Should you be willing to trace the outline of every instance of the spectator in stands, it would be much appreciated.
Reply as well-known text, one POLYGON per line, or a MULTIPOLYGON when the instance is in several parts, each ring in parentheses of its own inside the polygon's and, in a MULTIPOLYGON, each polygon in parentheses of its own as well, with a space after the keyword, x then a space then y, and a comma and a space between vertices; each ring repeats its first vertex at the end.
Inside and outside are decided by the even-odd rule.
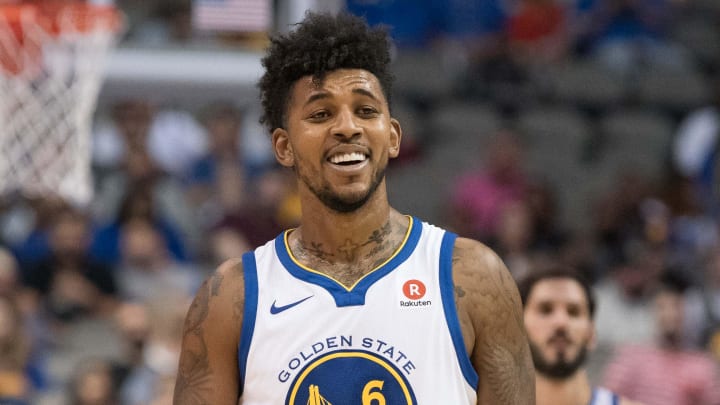
POLYGON ((425 49, 430 48, 432 43, 436 39, 442 25, 443 3, 436 0, 402 0, 380 1, 346 0, 347 10, 353 14, 364 17, 371 26, 384 25, 388 27, 391 36, 398 47, 402 49, 425 49))
MULTIPOLYGON (((666 195, 665 200, 671 216, 668 222, 668 234, 673 263, 691 269, 700 269, 703 265, 702 260, 720 245, 720 230, 716 219, 709 212, 697 183, 691 179, 673 171, 666 183, 666 195)), ((695 272, 694 280, 701 278, 700 272, 695 272)))
POLYGON ((638 239, 644 239, 643 222, 641 208, 643 202, 653 194, 653 189, 649 181, 640 175, 623 169, 619 171, 613 184, 613 188, 601 195, 594 206, 593 227, 592 231, 597 239, 597 251, 599 259, 599 276, 605 276, 604 271, 612 267, 612 263, 617 263, 617 258, 624 256, 623 251, 627 246, 627 242, 638 239))
MULTIPOLYGON (((203 186, 210 188, 216 182, 218 166, 225 164, 231 165, 237 170, 242 170, 244 167, 240 142, 241 112, 230 103, 218 103, 208 106, 203 115, 202 123, 207 130, 209 146, 207 152, 192 162, 185 181, 191 186, 203 186)), ((206 190, 205 194, 212 194, 212 190, 206 190)), ((206 199, 207 195, 203 195, 206 199)))
POLYGON ((534 249, 542 251, 557 251, 569 241, 570 237, 569 233, 565 228, 558 216, 558 203, 556 193, 552 185, 546 182, 539 182, 535 181, 530 183, 528 187, 527 194, 525 198, 532 217, 533 240, 532 244, 534 249))
MULTIPOLYGON (((105 228, 113 228, 119 220, 123 219, 125 204, 137 193, 149 193, 153 211, 162 213, 163 219, 175 229, 183 243, 182 251, 173 249, 183 261, 189 256, 187 250, 197 242, 193 238, 198 238, 196 221, 187 202, 179 179, 169 175, 167 170, 163 169, 153 151, 153 143, 151 137, 156 131, 148 129, 150 125, 148 107, 135 104, 122 108, 118 125, 122 130, 124 143, 115 163, 106 166, 106 172, 100 179, 91 207, 93 218, 105 228)), ((182 128, 167 128, 169 134, 164 134, 165 129, 156 136, 160 142, 173 142, 172 136, 182 137, 186 135, 182 128)), ((107 259, 113 264, 117 258, 117 244, 107 243, 108 248, 115 251, 98 252, 94 243, 94 253, 101 254, 100 258, 107 259)), ((184 153, 158 144, 156 148, 171 155, 177 152, 177 159, 184 161, 184 153)), ((97 135, 97 144, 101 144, 101 131, 97 135)), ((152 126, 156 127, 158 120, 164 120, 157 116, 152 126)), ((185 171, 185 166, 173 170, 185 171)), ((186 162, 181 165, 190 164, 186 162)))
POLYGON ((590 283, 574 271, 568 268, 553 266, 546 269, 535 271, 518 283, 524 310, 524 323, 527 331, 536 372, 536 397, 538 405, 583 404, 593 405, 606 404, 625 405, 636 404, 602 387, 591 387, 586 367, 586 362, 589 351, 595 348, 595 326, 593 320, 595 309, 595 302, 590 283))
POLYGON ((118 388, 114 379, 112 365, 110 361, 99 359, 85 359, 75 370, 68 392, 68 405, 119 405, 118 394, 118 388))
POLYGON ((242 234, 237 230, 226 226, 223 226, 213 229, 209 236, 210 243, 209 252, 209 264, 210 268, 215 268, 227 260, 234 258, 241 257, 243 253, 252 250, 246 236, 242 234))
POLYGON ((0 295, 10 294, 14 294, 18 291, 20 286, 19 273, 17 262, 15 258, 9 250, 0 244, 0 295))
POLYGON ((114 375, 115 380, 118 387, 122 385, 130 372, 140 366, 143 361, 143 353, 149 334, 151 328, 147 305, 141 302, 129 301, 124 301, 118 307, 113 318, 113 323, 121 342, 120 351, 121 355, 113 365, 114 375))
POLYGON ((507 33, 509 44, 516 58, 524 64, 530 64, 547 63, 561 60, 567 53, 571 40, 568 28, 567 13, 562 3, 557 0, 521 0, 512 10, 508 18, 507 33))
POLYGON ((449 0, 442 2, 444 18, 441 39, 445 42, 452 42, 461 44, 462 48, 466 50, 470 63, 475 63, 479 60, 485 59, 488 55, 494 53, 497 49, 499 39, 503 36, 507 21, 508 11, 504 0, 478 0, 471 1, 463 0, 449 0))
POLYGON ((503 206, 499 214, 500 217, 495 237, 488 241, 489 246, 499 255, 507 266, 513 277, 517 280, 524 278, 533 266, 533 262, 532 239, 534 234, 532 214, 528 205, 525 201, 513 201, 503 206))
POLYGON ((573 257, 566 246, 569 242, 560 229, 557 218, 555 218, 552 197, 548 188, 531 182, 527 189, 527 193, 524 199, 510 202, 503 206, 500 211, 497 232, 487 243, 499 254, 516 280, 522 279, 532 268, 546 261, 561 261, 578 265, 582 264, 581 252, 572 252, 578 255, 573 257))
POLYGON ((691 181, 696 188, 697 198, 699 198, 703 209, 717 217, 720 213, 720 192, 716 186, 720 182, 718 164, 720 157, 720 76, 716 77, 712 86, 712 102, 705 106, 689 113, 682 121, 675 135, 673 149, 673 162, 679 173, 691 181))
POLYGON ((121 165, 128 155, 140 151, 147 151, 153 164, 166 173, 176 176, 182 176, 187 169, 190 162, 204 153, 207 147, 207 141, 205 131, 190 113, 180 110, 165 109, 158 111, 147 101, 131 99, 119 102, 113 108, 112 121, 100 126, 93 135, 93 161, 96 166, 113 168, 121 165))
POLYGON ((668 29, 675 11, 676 4, 670 0, 578 0, 576 4, 577 8, 576 24, 581 48, 583 48, 605 65, 622 73, 637 73, 638 69, 648 66, 658 66, 675 69, 687 69, 691 62, 686 52, 669 40, 668 29))
POLYGON ((19 269, 17 262, 10 251, 0 246, 0 296, 2 301, 8 300, 8 307, 12 307, 12 312, 17 310, 20 317, 19 323, 13 327, 18 336, 22 336, 24 347, 29 349, 25 370, 33 391, 38 392, 45 390, 48 384, 47 371, 43 360, 48 348, 45 343, 48 332, 42 316, 35 303, 34 294, 26 291, 21 284, 19 269))
POLYGON ((236 172, 242 182, 238 187, 241 192, 266 170, 265 164, 260 160, 245 159, 245 152, 243 147, 241 130, 242 124, 242 112, 230 102, 218 102, 208 106, 202 114, 203 122, 209 136, 209 148, 208 152, 193 162, 185 178, 187 189, 188 198, 200 219, 200 226, 206 229, 222 215, 222 207, 217 197, 225 191, 219 189, 224 185, 218 180, 228 172, 236 172))
POLYGON ((389 32, 400 52, 411 50, 427 50, 432 49, 455 62, 475 64, 497 51, 499 40, 503 34, 507 18, 507 11, 502 0, 469 1, 465 0, 388 0, 378 1, 346 0, 346 7, 351 13, 364 17, 370 25, 384 25, 389 28, 389 32))
POLYGON ((699 287, 688 290, 685 301, 685 341, 689 347, 707 348, 720 361, 720 245, 718 245, 713 252, 705 256, 702 266, 702 275, 699 281, 699 287))
POLYGON ((112 108, 111 122, 101 124, 93 134, 92 153, 92 158, 94 166, 103 170, 108 170, 121 166, 127 149, 135 151, 146 149, 147 137, 153 119, 154 111, 149 102, 136 100, 128 100, 116 103, 112 108))
POLYGON ((83 315, 100 314, 108 314, 115 305, 116 283, 111 269, 91 258, 88 250, 90 238, 88 221, 84 214, 70 210, 58 214, 52 224, 49 238, 50 252, 36 263, 28 273, 25 282, 35 302, 48 311, 56 321, 71 321, 83 315))
POLYGON ((236 186, 243 181, 236 172, 225 172, 221 180, 224 184, 220 187, 221 193, 220 197, 224 215, 217 223, 215 227, 232 229, 246 237, 249 244, 252 248, 257 247, 278 235, 281 231, 298 223, 299 202, 294 191, 294 184, 289 178, 285 168, 277 168, 266 172, 249 188, 244 193, 236 186))
POLYGON ((38 258, 47 255, 49 251, 49 232, 55 217, 60 213, 70 208, 67 202, 55 196, 46 196, 42 198, 31 198, 23 199, 20 203, 19 212, 15 212, 15 218, 9 221, 19 221, 19 228, 24 228, 10 247, 18 261, 24 278, 31 266, 35 264, 38 258))
POLYGON ((523 147, 517 135, 509 130, 501 130, 495 137, 485 152, 485 167, 461 175, 454 185, 450 200, 450 222, 456 232, 463 236, 475 238, 486 241, 496 235, 502 207, 514 201, 523 200, 526 196, 528 186, 525 172, 522 166, 523 147))
POLYGON ((655 328, 651 306, 653 292, 666 261, 665 251, 638 240, 626 242, 624 247, 615 253, 615 257, 608 264, 609 270, 596 286, 596 290, 599 308, 596 318, 599 350, 609 350, 621 344, 647 344, 652 341, 655 328))
POLYGON ((689 285, 682 275, 671 270, 662 274, 660 287, 654 296, 654 310, 657 327, 657 337, 654 345, 648 346, 629 345, 620 347, 616 355, 610 362, 605 371, 605 386, 619 393, 652 405, 712 405, 720 403, 720 375, 717 369, 717 365, 707 353, 693 351, 683 348, 682 343, 683 309, 686 289, 689 285))
POLYGON ((31 343, 23 322, 23 316, 17 304, 11 295, 0 294, 0 403, 19 404, 29 404, 32 392, 32 382, 28 372, 30 363, 31 343))
POLYGON ((124 224, 120 239, 121 256, 117 276, 120 293, 126 299, 141 301, 145 301, 154 296, 157 292, 167 287, 188 295, 195 292, 203 276, 194 265, 182 264, 172 259, 165 248, 166 244, 161 234, 152 222, 137 217, 124 224))
POLYGON ((116 266, 121 261, 121 241, 125 225, 136 219, 140 219, 149 223, 162 235, 162 240, 165 244, 164 246, 174 259, 181 262, 185 262, 189 260, 190 255, 182 234, 177 226, 158 205, 155 200, 156 195, 153 188, 141 184, 134 188, 128 189, 120 208, 116 219, 98 228, 93 237, 91 250, 93 257, 116 266))
POLYGON ((193 38, 192 15, 192 4, 190 0, 164 0, 153 2, 154 8, 150 13, 149 18, 139 25, 135 31, 132 39, 141 42, 146 45, 161 45, 178 44, 190 42, 193 38))
POLYGON ((174 381, 178 366, 184 319, 190 300, 191 296, 166 289, 157 290, 155 295, 145 302, 148 311, 150 322, 150 331, 143 350, 142 362, 132 370, 121 387, 121 393, 122 403, 126 405, 145 405, 165 394, 168 382, 174 381))

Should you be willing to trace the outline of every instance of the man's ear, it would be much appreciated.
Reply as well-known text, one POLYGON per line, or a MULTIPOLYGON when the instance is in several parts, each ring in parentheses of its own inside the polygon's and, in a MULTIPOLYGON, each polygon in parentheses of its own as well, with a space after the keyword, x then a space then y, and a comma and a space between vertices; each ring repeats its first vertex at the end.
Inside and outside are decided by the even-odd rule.
POLYGON ((402 129, 400 124, 398 120, 394 118, 391 118, 390 121, 391 126, 390 137, 389 157, 394 158, 398 156, 400 151, 400 147, 402 135, 402 129))
POLYGON ((288 133, 284 128, 276 128, 272 134, 272 145, 275 156, 278 163, 285 167, 294 167, 294 154, 291 142, 290 144, 288 133))

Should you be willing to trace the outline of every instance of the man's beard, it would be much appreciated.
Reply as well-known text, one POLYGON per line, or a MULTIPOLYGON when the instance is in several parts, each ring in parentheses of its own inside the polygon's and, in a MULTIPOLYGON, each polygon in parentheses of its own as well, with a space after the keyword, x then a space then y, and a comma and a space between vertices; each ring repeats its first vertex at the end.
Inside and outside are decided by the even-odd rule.
POLYGON ((344 198, 333 192, 327 184, 315 187, 307 176, 300 173, 296 165, 294 168, 303 182, 320 201, 327 207, 339 213, 350 213, 355 211, 361 207, 370 199, 384 179, 386 167, 379 168, 372 180, 369 189, 365 194, 355 198, 344 198))
POLYGON ((540 374, 552 379, 562 380, 571 377, 584 363, 587 357, 587 346, 583 345, 574 359, 566 359, 565 356, 559 356, 559 358, 556 362, 552 363, 548 361, 544 358, 540 349, 538 346, 531 342, 529 344, 535 368, 540 374))

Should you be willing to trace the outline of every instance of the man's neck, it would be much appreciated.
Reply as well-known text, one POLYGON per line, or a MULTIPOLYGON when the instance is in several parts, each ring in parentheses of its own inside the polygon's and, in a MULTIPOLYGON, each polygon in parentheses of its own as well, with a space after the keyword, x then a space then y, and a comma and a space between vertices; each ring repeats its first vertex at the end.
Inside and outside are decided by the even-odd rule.
POLYGON ((536 372, 536 391, 537 405, 588 405, 592 396, 592 390, 588 380, 586 371, 582 369, 576 372, 573 376, 563 380, 552 379, 536 372))
POLYGON ((334 263, 354 263, 358 257, 349 245, 365 243, 369 237, 378 232, 384 233, 384 229, 390 220, 392 210, 388 203, 386 191, 382 183, 363 205, 354 211, 345 213, 336 211, 330 208, 308 190, 301 190, 300 194, 302 214, 301 225, 291 235, 291 243, 296 239, 306 246, 315 245, 322 245, 325 250, 334 254, 334 263))
POLYGON ((301 226, 289 235, 289 244, 293 255, 304 265, 333 277, 347 287, 352 285, 363 276, 381 264, 391 256, 401 244, 409 225, 408 219, 390 207, 383 193, 380 200, 372 198, 366 205, 351 213, 339 213, 331 210, 324 206, 319 207, 314 204, 304 204, 301 226))

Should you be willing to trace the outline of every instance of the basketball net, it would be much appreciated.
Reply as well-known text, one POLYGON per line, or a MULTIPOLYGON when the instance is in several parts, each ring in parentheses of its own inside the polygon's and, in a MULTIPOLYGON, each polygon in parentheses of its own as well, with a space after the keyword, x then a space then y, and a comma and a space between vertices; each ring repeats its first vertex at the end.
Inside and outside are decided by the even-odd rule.
POLYGON ((79 2, 62 2, 44 1, 0 6, 0 196, 17 193, 34 197, 59 196, 74 204, 86 205, 92 197, 90 150, 91 124, 107 55, 113 45, 122 26, 122 19, 116 8, 79 2))

